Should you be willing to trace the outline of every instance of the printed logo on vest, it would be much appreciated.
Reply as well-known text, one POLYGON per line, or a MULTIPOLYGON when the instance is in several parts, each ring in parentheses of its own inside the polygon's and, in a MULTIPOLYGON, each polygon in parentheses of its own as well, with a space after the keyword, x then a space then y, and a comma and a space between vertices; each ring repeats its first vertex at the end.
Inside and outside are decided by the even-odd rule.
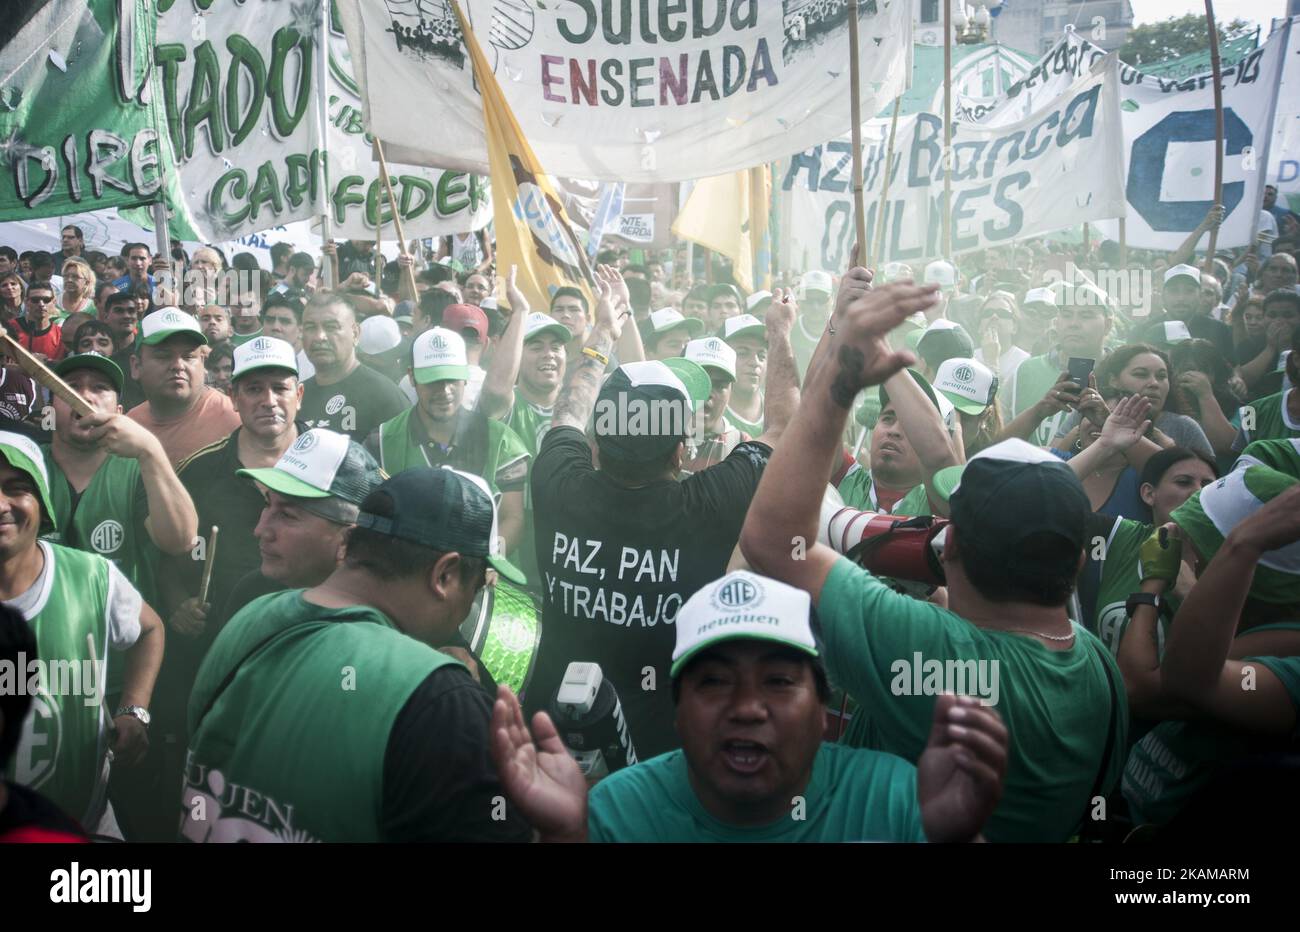
POLYGON ((292 824, 295 811, 295 804, 276 800, 249 787, 233 783, 220 771, 197 763, 191 750, 187 764, 182 802, 183 818, 181 833, 188 840, 201 843, 258 842, 304 843, 319 842, 318 838, 292 824))
POLYGON ((121 546, 124 541, 125 535, 123 526, 117 520, 107 519, 96 526, 91 533, 90 541, 95 551, 101 554, 110 554, 116 552, 121 546))
POLYGON ((346 402, 345 395, 339 394, 330 398, 325 406, 325 413, 332 416, 338 413, 343 407, 346 402))

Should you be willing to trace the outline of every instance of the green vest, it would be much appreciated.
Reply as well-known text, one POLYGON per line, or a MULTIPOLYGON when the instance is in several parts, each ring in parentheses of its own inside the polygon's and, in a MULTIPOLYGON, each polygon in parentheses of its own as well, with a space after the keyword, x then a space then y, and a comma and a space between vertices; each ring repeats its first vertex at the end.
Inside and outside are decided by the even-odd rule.
POLYGON ((529 453, 535 458, 540 448, 540 442, 551 423, 553 409, 546 409, 526 401, 516 391, 511 409, 504 419, 504 423, 518 436, 529 453))
POLYGON ((139 463, 133 459, 109 455, 91 479, 74 508, 72 486, 54 458, 49 445, 43 445, 42 450, 49 475, 50 504, 57 523, 57 530, 45 535, 45 539, 84 551, 96 553, 112 561, 149 604, 157 605, 155 576, 159 554, 142 523, 137 525, 133 519, 135 498, 141 482, 139 463))
MULTIPOLYGON (((456 450, 451 462, 456 467, 480 476, 486 481, 494 496, 499 496, 500 490, 495 482, 499 466, 528 455, 518 437, 503 422, 482 417, 486 430, 462 430, 459 426, 455 438, 456 450)), ((381 468, 391 476, 408 469, 433 465, 423 446, 414 435, 415 406, 380 425, 379 461, 381 468)), ((460 418, 473 417, 469 412, 460 412, 460 418)))
POLYGON ((724 413, 724 417, 729 424, 753 438, 758 438, 763 434, 764 424, 763 418, 756 422, 747 421, 728 407, 724 413))
MULTIPOLYGON (((1128 519, 1118 521, 1105 545, 1095 609, 1095 618, 1087 621, 1092 623, 1091 630, 1117 659, 1121 639, 1130 621, 1126 608, 1127 598, 1140 590, 1141 580, 1139 561, 1139 551, 1142 544, 1150 535, 1153 529, 1151 525, 1128 519)), ((1157 656, 1162 656, 1171 616, 1162 613, 1157 628, 1157 656)), ((1170 592, 1161 597, 1175 609, 1179 603, 1170 592)))
MULTIPOLYGON (((96 658, 102 663, 106 660, 109 568, 104 558, 47 542, 54 555, 53 581, 46 602, 29 622, 36 636, 39 658, 47 674, 33 700, 22 739, 7 769, 7 777, 47 796, 66 813, 86 824, 92 816, 97 819, 103 787, 100 778, 108 745, 107 732, 101 720, 101 699, 88 695, 87 678, 91 656, 86 634, 93 634, 96 658)), ((102 688, 100 675, 93 672, 95 688, 102 688)), ((27 670, 19 673, 31 685, 27 670)))
POLYGON ((188 708, 190 739, 184 784, 182 838, 199 842, 252 841, 312 841, 375 842, 380 840, 384 758, 394 721, 417 687, 434 670, 457 661, 399 632, 385 615, 366 605, 334 610, 306 603, 300 589, 259 597, 235 615, 216 638, 199 671, 188 708))
MULTIPOLYGON (((876 512, 880 511, 870 469, 858 468, 850 471, 836 488, 846 505, 864 511, 876 512)), ((912 487, 897 503, 890 513, 907 516, 933 514, 924 483, 912 487)))

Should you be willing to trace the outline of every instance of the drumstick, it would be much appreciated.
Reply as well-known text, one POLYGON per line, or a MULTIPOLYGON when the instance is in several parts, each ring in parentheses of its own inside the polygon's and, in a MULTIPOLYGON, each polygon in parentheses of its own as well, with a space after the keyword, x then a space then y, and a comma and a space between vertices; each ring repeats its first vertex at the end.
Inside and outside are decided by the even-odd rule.
POLYGON ((209 586, 215 559, 219 531, 219 527, 214 525, 208 541, 204 568, 198 600, 201 605, 206 603, 209 586))
POLYGON ((94 409, 59 376, 33 355, 7 333, 0 329, 0 339, 6 352, 22 370, 68 404, 76 415, 89 416, 95 413, 94 409))

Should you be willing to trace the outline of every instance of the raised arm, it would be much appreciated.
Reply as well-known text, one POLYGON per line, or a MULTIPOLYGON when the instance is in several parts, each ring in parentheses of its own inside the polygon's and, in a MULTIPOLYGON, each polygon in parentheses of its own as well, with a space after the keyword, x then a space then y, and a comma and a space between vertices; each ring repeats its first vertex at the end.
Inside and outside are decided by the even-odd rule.
POLYGON ((797 310, 788 292, 776 289, 765 316, 765 322, 768 345, 768 364, 766 382, 764 388, 764 408, 765 416, 764 433, 756 439, 773 446, 785 431, 796 413, 800 402, 799 379, 790 337, 797 310))
POLYGON ((1248 597, 1257 564, 1264 555, 1300 539, 1300 484, 1274 498, 1232 530, 1180 607, 1174 621, 1161 665, 1164 688, 1219 721, 1255 732, 1284 735, 1292 733, 1296 725, 1296 710, 1280 680, 1262 664, 1227 659, 1242 611, 1248 597), (1247 667, 1253 670, 1249 687, 1247 667))
MULTIPOLYGON (((614 266, 601 265, 596 268, 596 277, 604 282, 610 288, 616 317, 625 323, 635 315, 630 303, 630 292, 622 275, 614 266)), ((630 326, 623 326, 621 335, 617 339, 614 349, 619 363, 645 361, 645 353, 638 326, 634 323, 630 326)))
POLYGON ((1068 465, 1082 481, 1096 471, 1112 452, 1122 452, 1131 467, 1140 473, 1151 456, 1160 451, 1161 447, 1144 436, 1151 425, 1149 416, 1151 401, 1143 396, 1134 395, 1120 400, 1106 418, 1099 439, 1069 460, 1068 465))
POLYGON ((1222 205, 1215 204, 1211 207, 1202 221, 1188 236, 1169 258, 1168 267, 1188 263, 1193 257, 1197 245, 1202 237, 1209 231, 1218 227, 1225 216, 1225 211, 1222 205))
POLYGON ((840 439, 858 391, 882 381, 916 360, 910 353, 892 351, 887 342, 888 333, 910 314, 931 306, 937 298, 937 286, 916 286, 909 282, 896 282, 864 294, 832 317, 834 333, 824 363, 813 370, 802 394, 800 409, 767 465, 747 515, 739 541, 743 554, 755 571, 808 591, 816 602, 826 578, 838 555, 830 548, 815 542, 826 477, 841 449, 840 439))
POLYGON ((488 365, 477 409, 490 418, 500 418, 508 414, 513 404, 514 390, 521 362, 526 319, 529 313, 529 304, 516 285, 517 266, 512 265, 504 287, 510 314, 506 328, 495 349, 488 365))
POLYGON ((938 410, 907 371, 900 371, 889 378, 884 385, 908 441, 917 455, 923 470, 926 487, 931 499, 940 498, 933 491, 932 478, 941 469, 960 464, 962 460, 955 454, 942 418, 938 410))

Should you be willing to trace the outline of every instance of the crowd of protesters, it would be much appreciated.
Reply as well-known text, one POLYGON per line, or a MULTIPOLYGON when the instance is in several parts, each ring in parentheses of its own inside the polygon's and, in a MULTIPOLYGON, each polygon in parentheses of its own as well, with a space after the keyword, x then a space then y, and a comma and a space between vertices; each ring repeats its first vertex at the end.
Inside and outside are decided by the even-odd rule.
POLYGON ((6 357, 0 383, 0 840, 451 841, 1052 841, 1200 837, 1293 823, 1300 683, 1300 220, 1269 192, 1264 205, 1277 230, 1248 249, 1197 253, 1222 214, 1217 208, 1175 253, 1123 250, 1113 241, 1030 240, 973 255, 777 273, 770 288, 747 293, 724 260, 688 249, 601 251, 591 284, 530 301, 483 233, 412 244, 393 262, 362 240, 327 245, 319 255, 273 245, 270 266, 211 247, 159 256, 144 242, 98 252, 70 225, 56 254, 0 248, 0 321, 11 339, 58 374, 92 411, 83 415, 6 357), (613 688, 624 766, 571 740, 572 690, 613 688), (504 609, 491 650, 470 630, 504 609))

